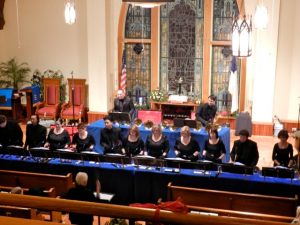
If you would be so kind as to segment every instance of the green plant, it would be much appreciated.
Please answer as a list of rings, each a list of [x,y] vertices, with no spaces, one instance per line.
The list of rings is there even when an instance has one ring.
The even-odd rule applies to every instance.
[[[153,90],[155,91],[150,92],[149,97],[151,101],[157,102],[161,102],[166,100],[166,96],[165,95],[162,91],[158,90]]]
[[[14,57],[6,62],[2,62],[0,65],[0,85],[3,87],[12,87],[16,89],[19,89],[23,83],[29,83],[29,80],[27,80],[27,76],[28,74],[31,70],[28,65],[27,63],[23,63],[19,64],[18,63]]]

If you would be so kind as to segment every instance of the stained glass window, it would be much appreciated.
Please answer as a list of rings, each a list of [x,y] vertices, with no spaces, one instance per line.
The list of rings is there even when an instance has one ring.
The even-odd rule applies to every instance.
[[[143,39],[151,39],[151,9],[143,8],[138,6],[134,7],[130,4],[129,4],[126,17],[125,28],[125,38],[128,39],[136,39],[140,42],[136,43],[126,43],[125,39],[126,60],[127,75],[126,84],[126,90],[129,96],[131,96],[134,102],[139,102],[139,96],[146,100],[151,88],[151,44],[143,44]]]
[[[129,4],[126,18],[125,29],[125,38],[140,39],[150,39],[151,37],[151,9],[147,8],[143,8],[138,6],[133,7],[131,4]]]
[[[214,46],[212,49],[212,58],[211,79],[211,93],[217,96],[220,101],[220,95],[221,95],[228,91],[229,82],[231,71],[231,64],[232,60],[231,47],[221,46]],[[240,65],[239,60],[237,60],[237,82],[239,85],[239,77]],[[223,107],[218,107],[218,110],[221,111]]]
[[[204,17],[203,0],[175,0],[174,2],[163,5],[160,9],[160,44],[160,88],[166,90],[170,94],[174,94],[178,93],[178,81],[181,77],[183,80],[181,87],[182,94],[189,95],[189,94],[201,96],[202,86],[203,60],[203,39]]]
[[[236,0],[214,0],[213,13],[213,40],[218,41],[230,41],[231,39],[232,19],[239,14],[238,6]]]
[[[150,78],[151,70],[151,57],[150,44],[143,44],[144,50],[138,55],[134,50],[135,44],[131,44],[127,43],[129,44],[125,44],[126,56],[126,61],[127,75],[126,86],[128,95],[133,98],[134,102],[138,102],[138,97],[144,97],[145,100],[150,91],[150,87],[151,77]]]

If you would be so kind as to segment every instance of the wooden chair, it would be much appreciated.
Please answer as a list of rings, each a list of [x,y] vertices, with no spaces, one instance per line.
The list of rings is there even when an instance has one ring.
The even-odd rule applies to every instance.
[[[69,102],[62,105],[61,116],[61,118],[66,119],[70,119],[79,120],[84,119],[85,115],[86,97],[86,88],[85,79],[68,79],[69,93]],[[73,102],[74,104],[74,116],[73,113]],[[74,90],[74,94],[72,90],[72,88]],[[74,95],[74,99],[73,101],[73,97]]]
[[[60,79],[58,78],[45,78],[43,79],[44,89],[44,101],[37,104],[36,113],[41,118],[47,119],[51,119],[55,120],[58,116],[60,111]]]

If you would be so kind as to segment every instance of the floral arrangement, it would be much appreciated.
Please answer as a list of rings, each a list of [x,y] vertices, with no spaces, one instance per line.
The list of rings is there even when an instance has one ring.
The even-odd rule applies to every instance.
[[[162,91],[158,90],[153,90],[155,91],[150,92],[149,97],[151,101],[158,102],[166,101],[166,97],[164,93]]]

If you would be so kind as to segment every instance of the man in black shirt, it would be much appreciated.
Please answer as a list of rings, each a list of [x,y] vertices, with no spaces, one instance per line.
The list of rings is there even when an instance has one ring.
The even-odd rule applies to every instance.
[[[113,126],[112,122],[109,117],[105,117],[104,119],[105,125],[105,129],[104,127],[101,131],[100,138],[100,143],[101,145],[104,149],[104,154],[109,153],[117,153],[121,154],[122,152],[122,145],[121,130],[118,128],[113,127]]]
[[[46,127],[43,126],[39,124],[39,119],[38,115],[32,115],[31,118],[31,124],[27,124],[26,129],[26,139],[24,148],[27,149],[27,146],[30,150],[30,148],[39,147],[43,147],[46,141],[46,137],[47,133]]]
[[[238,162],[244,164],[244,165],[254,167],[257,163],[259,158],[259,154],[258,150],[257,143],[249,139],[248,140],[249,134],[250,133],[246,130],[242,130],[239,132],[240,138],[240,139],[236,141],[234,141],[234,144],[230,155],[233,162]]]
[[[5,115],[0,115],[0,144],[5,148],[10,145],[24,146],[23,145],[23,133],[18,123],[14,121],[8,121]]]
[[[216,104],[216,98],[214,95],[210,95],[208,98],[208,102],[199,106],[199,109],[196,115],[197,120],[201,122],[203,126],[205,126],[209,123],[213,123],[215,116],[216,116],[217,108],[215,104]]]
[[[117,97],[114,101],[114,107],[113,111],[116,112],[126,112],[130,114],[131,119],[133,119],[135,116],[135,108],[132,100],[127,96],[125,96],[125,92],[122,90],[118,90],[117,93]]]

